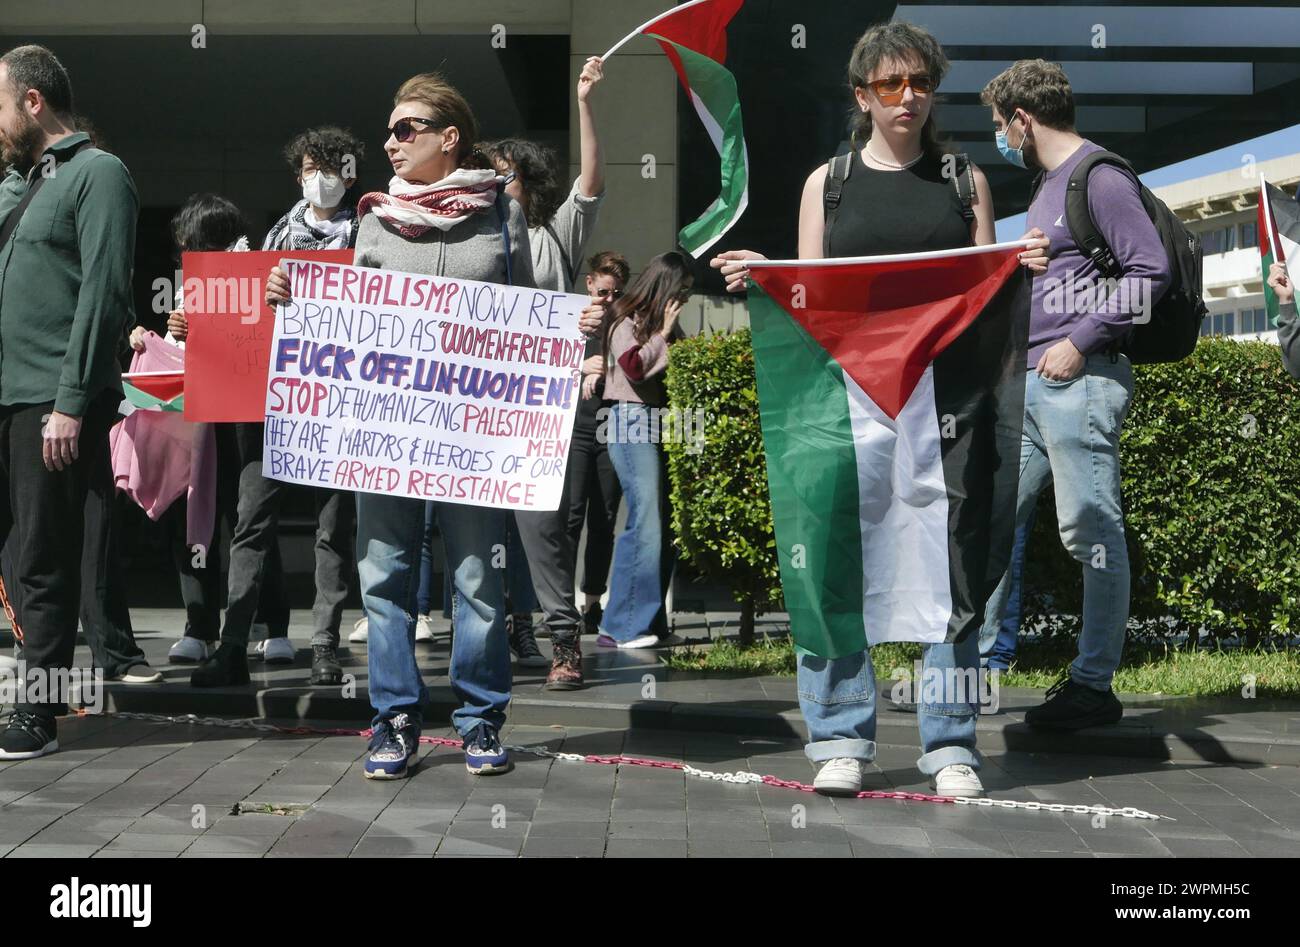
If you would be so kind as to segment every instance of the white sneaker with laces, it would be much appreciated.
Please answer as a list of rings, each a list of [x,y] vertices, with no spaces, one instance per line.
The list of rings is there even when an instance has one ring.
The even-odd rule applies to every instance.
[[[351,643],[366,643],[368,640],[368,618],[364,616],[354,624],[354,629],[349,635],[347,640]]]
[[[862,789],[862,762],[856,759],[844,758],[834,758],[825,763],[815,777],[814,788],[817,792],[827,795],[856,795]]]
[[[416,622],[415,637],[415,642],[430,642],[434,640],[434,633],[431,619],[426,615],[419,615]]]
[[[168,653],[168,659],[170,663],[200,663],[209,657],[212,649],[209,644],[201,639],[185,636],[180,639],[171,646]]]
[[[936,795],[960,798],[977,798],[985,795],[982,784],[973,768],[964,764],[954,764],[942,768],[933,778],[932,783]]]
[[[288,637],[277,637],[261,640],[256,647],[256,653],[261,655],[266,664],[293,664],[295,657],[295,649]]]

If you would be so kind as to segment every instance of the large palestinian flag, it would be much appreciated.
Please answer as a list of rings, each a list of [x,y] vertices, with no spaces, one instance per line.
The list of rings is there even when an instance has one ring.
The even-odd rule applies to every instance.
[[[645,24],[636,32],[656,39],[668,57],[721,158],[721,193],[702,215],[679,232],[679,243],[697,259],[727,232],[744,212],[748,203],[748,159],[736,82],[731,72],[723,65],[727,54],[727,25],[742,6],[745,0],[692,0]]]
[[[945,642],[978,631],[988,597],[1006,569],[1013,535],[1023,409],[1030,287],[1017,262],[1018,243],[932,253],[838,260],[750,263],[749,305],[767,469],[785,600],[797,649],[823,657],[841,657],[882,641]]]
[[[1289,271],[1300,275],[1300,204],[1279,188],[1266,182],[1261,175],[1261,187],[1258,211],[1258,237],[1263,278],[1263,288],[1270,327],[1276,328],[1279,311],[1279,300],[1267,282],[1271,265],[1275,262],[1287,263]]]

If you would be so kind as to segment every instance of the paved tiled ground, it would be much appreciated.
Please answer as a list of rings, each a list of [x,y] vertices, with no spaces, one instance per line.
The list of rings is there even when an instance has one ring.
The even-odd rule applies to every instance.
[[[1239,856],[1300,854],[1300,769],[1287,766],[1220,766],[1059,755],[1006,753],[990,756],[983,778],[994,797],[1137,807],[1176,818],[1161,822],[975,808],[914,802],[829,799],[779,788],[703,781],[662,769],[568,763],[517,754],[515,772],[497,777],[470,777],[457,751],[424,747],[423,763],[410,780],[370,783],[359,775],[364,744],[359,738],[277,735],[241,730],[83,717],[63,721],[60,753],[38,760],[0,765],[0,853],[19,856],[128,856],[235,857],[276,856],[805,856]],[[580,753],[625,754],[685,761],[713,771],[750,770],[808,782],[813,772],[797,743],[688,733],[513,727],[506,740]],[[914,767],[916,749],[883,745],[866,788],[927,789]],[[262,804],[281,807],[282,814],[232,813]]]
[[[515,668],[512,719],[519,723],[577,725],[607,728],[683,729],[766,734],[780,739],[805,736],[792,677],[670,671],[662,663],[663,651],[621,651],[596,648],[593,636],[584,637],[586,689],[551,693],[542,689],[547,669]],[[979,746],[993,750],[1066,751],[1160,758],[1300,765],[1300,702],[1230,695],[1213,699],[1122,694],[1126,710],[1122,725],[1064,739],[1058,735],[1045,738],[1023,726],[1025,710],[1042,702],[1042,690],[1001,689],[999,713],[979,716]],[[190,668],[167,665],[166,651],[183,625],[183,612],[171,609],[138,609],[132,612],[138,639],[148,658],[167,676],[163,685],[131,688],[118,684],[109,704],[112,709],[233,717],[274,716],[363,721],[370,719],[365,645],[346,646],[342,663],[355,678],[355,689],[345,697],[340,689],[308,687],[310,612],[296,611],[289,633],[299,650],[295,666],[270,668],[254,661],[251,686],[197,692],[188,686]],[[417,646],[416,657],[441,715],[456,701],[446,678],[450,654],[448,639],[440,636],[434,643]],[[734,632],[734,614],[676,614],[673,619],[681,640],[704,644],[721,630]],[[879,714],[880,739],[891,744],[915,741],[915,716],[891,712]],[[879,668],[883,698],[888,698],[890,668]],[[84,644],[77,649],[77,664],[89,666],[90,653]],[[764,626],[774,631],[785,631],[779,614]],[[346,612],[344,627],[349,630],[358,612]],[[449,623],[438,618],[435,626],[444,633]],[[549,656],[549,641],[540,645]]]

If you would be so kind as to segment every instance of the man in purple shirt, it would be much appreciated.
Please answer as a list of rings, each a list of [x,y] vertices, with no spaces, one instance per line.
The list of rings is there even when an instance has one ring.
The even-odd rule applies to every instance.
[[[1119,451],[1121,427],[1133,393],[1132,365],[1118,347],[1136,320],[1149,319],[1152,306],[1170,284],[1171,272],[1158,232],[1143,207],[1138,182],[1123,169],[1101,163],[1090,172],[1087,183],[1088,206],[1094,222],[1122,269],[1118,279],[1108,280],[1073,241],[1066,219],[1066,187],[1072,171],[1086,155],[1103,149],[1079,136],[1074,128],[1074,102],[1067,77],[1058,65],[1039,60],[1021,60],[993,79],[983,91],[982,101],[991,107],[999,150],[1010,163],[1043,171],[1041,183],[1028,211],[1027,227],[1038,227],[1051,239],[1048,270],[1035,278],[1032,298],[1017,518],[1018,526],[1027,520],[1044,486],[1054,481],[1059,531],[1064,546],[1084,569],[1084,609],[1077,656],[1068,674],[1048,691],[1046,702],[1025,715],[1030,725],[1072,730],[1120,721],[1123,710],[1110,685],[1121,657],[1129,607],[1130,578],[1122,508]],[[980,649],[987,656],[995,641],[1011,583],[1005,576],[988,602]]]

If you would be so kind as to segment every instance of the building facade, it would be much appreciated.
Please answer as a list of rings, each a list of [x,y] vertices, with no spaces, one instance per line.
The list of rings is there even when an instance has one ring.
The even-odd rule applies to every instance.
[[[1202,241],[1204,253],[1204,297],[1209,313],[1201,328],[1202,336],[1215,335],[1277,342],[1277,331],[1267,324],[1257,226],[1260,176],[1294,196],[1300,179],[1300,153],[1265,161],[1244,160],[1240,167],[1154,189],[1154,191]]]

